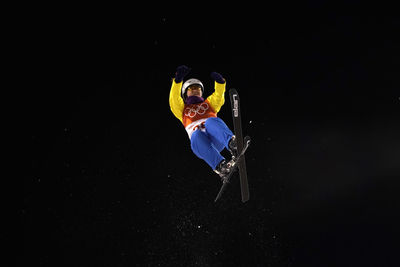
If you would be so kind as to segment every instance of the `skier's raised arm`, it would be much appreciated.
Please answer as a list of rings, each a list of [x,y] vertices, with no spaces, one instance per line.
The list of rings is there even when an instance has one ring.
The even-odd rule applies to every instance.
[[[207,98],[207,99],[214,110],[218,113],[225,101],[224,95],[226,86],[226,81],[221,74],[220,74],[216,72],[212,72],[211,74],[211,78],[215,81],[215,89],[214,93]]]
[[[182,122],[182,115],[184,107],[184,103],[182,98],[181,95],[182,81],[185,76],[189,73],[190,69],[190,68],[184,65],[177,67],[175,77],[172,82],[171,90],[170,91],[169,102],[172,113]]]

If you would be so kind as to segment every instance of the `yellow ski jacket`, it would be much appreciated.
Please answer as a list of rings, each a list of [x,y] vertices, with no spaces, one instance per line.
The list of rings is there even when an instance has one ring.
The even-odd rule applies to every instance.
[[[187,131],[190,139],[192,133],[197,129],[203,126],[206,119],[210,117],[216,117],[218,112],[219,112],[225,101],[224,95],[226,86],[226,82],[222,84],[215,82],[215,90],[204,102],[196,104],[185,104],[181,96],[181,89],[184,82],[176,83],[174,79],[173,79],[169,98],[169,102],[172,113],[181,121]]]

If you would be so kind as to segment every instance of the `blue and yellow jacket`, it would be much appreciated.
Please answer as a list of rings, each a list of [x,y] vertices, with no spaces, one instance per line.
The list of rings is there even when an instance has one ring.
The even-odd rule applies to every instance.
[[[185,104],[181,96],[181,91],[183,82],[176,83],[174,78],[173,79],[169,98],[169,102],[172,113],[181,121],[187,131],[190,139],[192,133],[199,128],[203,129],[204,127],[205,120],[210,117],[217,117],[217,113],[219,112],[225,101],[224,95],[226,86],[226,82],[222,84],[215,82],[215,91],[204,101],[200,103],[194,104]]]

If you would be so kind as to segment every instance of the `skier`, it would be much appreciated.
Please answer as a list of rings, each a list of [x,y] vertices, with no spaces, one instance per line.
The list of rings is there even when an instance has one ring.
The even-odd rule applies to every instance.
[[[225,101],[224,97],[226,82],[222,75],[216,72],[211,72],[211,77],[215,82],[215,91],[206,99],[202,98],[204,91],[204,86],[200,80],[192,78],[187,80],[183,83],[184,77],[190,72],[190,68],[184,65],[180,65],[177,69],[173,79],[169,98],[169,102],[172,113],[182,122],[188,134],[191,144],[191,148],[195,155],[206,162],[222,179],[232,171],[234,158],[237,154],[237,145],[235,136],[222,119],[218,118],[217,114],[221,108]],[[232,160],[226,160],[220,153],[224,148],[228,149],[232,155]]]

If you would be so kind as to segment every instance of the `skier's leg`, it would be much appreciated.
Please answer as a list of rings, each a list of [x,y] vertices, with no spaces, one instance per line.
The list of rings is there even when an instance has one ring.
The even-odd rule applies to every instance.
[[[218,151],[222,151],[226,147],[229,151],[229,147],[228,145],[233,135],[232,131],[230,130],[223,120],[217,117],[215,118],[210,118],[206,120],[205,125],[206,130],[212,142]]]
[[[192,134],[191,139],[191,147],[196,156],[202,159],[207,162],[208,165],[214,170],[215,170],[217,165],[223,160],[224,160],[224,157],[213,147],[212,142],[209,138],[206,133],[205,133],[200,130],[197,130]]]
[[[216,139],[212,136],[207,134],[210,139],[212,143],[212,145],[217,151],[221,152],[225,147],[223,143],[221,143]]]

